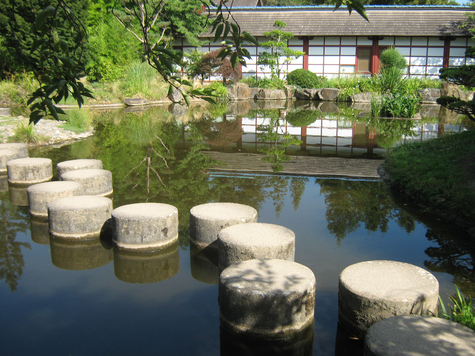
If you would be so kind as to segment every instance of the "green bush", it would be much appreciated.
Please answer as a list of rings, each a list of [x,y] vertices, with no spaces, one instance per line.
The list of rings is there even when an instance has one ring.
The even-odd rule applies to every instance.
[[[298,110],[289,112],[286,117],[287,122],[291,124],[292,126],[297,127],[304,127],[309,125],[313,123],[317,120],[322,118],[324,115],[320,111],[314,110],[306,110]]]
[[[399,51],[394,48],[387,48],[381,53],[380,60],[384,66],[385,67],[393,67],[397,68],[401,70],[407,67],[407,62],[406,60]]]
[[[288,84],[298,86],[298,87],[311,89],[312,88],[319,88],[324,83],[325,79],[316,75],[316,74],[308,70],[304,69],[296,69],[289,73],[287,78],[288,80]]]

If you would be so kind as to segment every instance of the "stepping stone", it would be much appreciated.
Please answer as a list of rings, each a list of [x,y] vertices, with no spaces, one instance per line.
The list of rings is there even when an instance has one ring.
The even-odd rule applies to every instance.
[[[122,206],[113,210],[112,215],[112,229],[113,239],[118,248],[122,249],[135,250],[141,249],[146,250],[160,249],[175,243],[178,239],[178,209],[171,205],[158,203],[136,203]]]
[[[312,271],[307,267],[295,262],[276,259],[252,259],[234,264],[223,270],[220,276],[218,301],[219,301],[221,325],[232,332],[260,338],[288,338],[294,333],[304,329],[313,323],[314,319],[315,296],[316,280]]]
[[[371,326],[368,331],[365,338],[365,356],[402,356],[406,355],[443,356],[462,356],[475,355],[475,332],[467,327],[452,321],[435,317],[408,315],[402,315],[389,318],[378,322]]]
[[[7,174],[7,162],[12,160],[15,159],[29,157],[27,156],[23,156],[20,151],[12,149],[1,149],[0,147],[0,174]]]
[[[106,197],[94,196],[74,196],[58,199],[48,204],[48,216],[50,232],[53,237],[73,240],[82,239],[93,239],[99,237],[103,226],[107,220],[111,218],[112,206],[112,200]]]
[[[100,238],[96,237],[97,238],[86,240],[79,240],[69,241],[67,240],[54,238],[50,239],[50,243],[51,259],[54,266],[66,270],[85,270],[98,268],[109,264],[113,259],[113,253],[112,249],[105,249]]]
[[[295,255],[295,236],[294,232],[285,227],[277,225],[264,223],[248,223],[231,226],[224,229],[219,233],[218,244],[218,265],[221,270],[231,265],[245,260],[256,259],[281,259],[290,261],[294,261]]]
[[[202,249],[212,244],[217,240],[219,232],[224,228],[238,224],[253,222],[257,222],[258,213],[256,209],[246,205],[233,203],[222,203],[218,202],[199,205],[194,207],[190,211],[190,242],[198,248]]]
[[[66,181],[72,181],[80,183],[84,189],[83,194],[86,195],[109,196],[113,193],[112,178],[112,174],[110,171],[101,169],[82,169],[78,170],[74,170],[68,171],[64,173],[60,176],[61,180]]]
[[[18,158],[25,158],[29,157],[29,152],[28,145],[25,143],[0,143],[0,150],[4,150],[5,149],[17,151],[19,155]]]
[[[33,185],[27,188],[30,214],[35,217],[48,218],[48,211],[47,207],[49,203],[58,199],[66,197],[81,195],[83,190],[82,185],[76,182],[62,181],[55,181],[51,182],[47,182]]]
[[[53,175],[52,170],[52,160],[47,158],[21,158],[8,161],[7,164],[8,182],[11,184],[16,184],[20,185],[42,183],[51,180]]]
[[[369,327],[378,321],[397,315],[407,315],[411,314],[422,315],[437,315],[439,284],[436,278],[432,274],[421,268],[410,264],[393,261],[378,260],[358,263],[345,268],[340,275],[339,282],[339,310],[338,315],[340,324],[349,332],[355,336],[363,338]]]
[[[76,160],[70,160],[61,162],[56,165],[59,178],[63,173],[75,170],[86,169],[103,169],[102,161],[98,159],[74,159]]]

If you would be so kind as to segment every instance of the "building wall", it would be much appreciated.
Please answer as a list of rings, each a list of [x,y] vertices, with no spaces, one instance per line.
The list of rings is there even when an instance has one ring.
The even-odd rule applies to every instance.
[[[440,68],[444,67],[475,63],[474,59],[465,59],[465,52],[468,47],[475,46],[475,42],[470,38],[459,38],[448,40],[436,37],[386,37],[382,38],[358,37],[303,37],[291,39],[288,43],[288,48],[303,51],[307,54],[284,66],[283,72],[287,73],[295,69],[304,68],[315,73],[329,78],[333,77],[355,75],[369,75],[378,71],[379,67],[379,53],[387,47],[394,47],[406,58],[408,65],[405,73],[409,76],[438,78]],[[247,66],[242,68],[243,76],[270,76],[270,70],[257,65],[258,54],[264,52],[264,48],[256,46],[245,46],[251,55],[251,59],[246,60]],[[371,49],[371,70],[367,72],[357,72],[360,49]],[[211,43],[198,49],[205,53],[220,48],[221,43]],[[177,42],[176,46],[181,48],[185,51],[191,51],[194,47],[184,41],[181,43]],[[261,37],[257,39],[259,43],[265,42],[267,38]]]

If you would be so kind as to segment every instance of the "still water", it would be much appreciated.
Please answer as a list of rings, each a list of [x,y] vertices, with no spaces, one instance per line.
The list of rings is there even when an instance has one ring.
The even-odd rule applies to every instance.
[[[307,123],[304,136],[302,126],[294,126],[282,118],[282,109],[276,113],[261,111],[249,114],[229,116],[201,111],[198,119],[177,119],[166,112],[131,113],[105,112],[96,117],[97,131],[95,137],[58,148],[43,148],[32,151],[29,155],[52,158],[53,164],[75,158],[97,158],[103,161],[104,168],[112,171],[114,183],[113,207],[139,202],[159,202],[175,205],[179,210],[179,246],[158,254],[141,257],[119,253],[106,241],[94,241],[88,244],[63,244],[50,240],[44,224],[30,220],[27,206],[20,201],[11,201],[12,193],[3,179],[1,194],[0,263],[0,301],[2,308],[0,323],[0,354],[5,355],[218,355],[243,354],[221,333],[217,300],[217,268],[213,260],[189,247],[189,210],[195,205],[216,201],[243,203],[252,206],[259,211],[258,221],[282,225],[296,233],[296,261],[309,267],[316,274],[317,286],[313,339],[305,351],[289,349],[287,354],[324,355],[362,355],[361,343],[349,339],[337,326],[337,298],[338,276],[345,267],[365,260],[386,259],[410,263],[429,270],[439,279],[441,296],[445,299],[454,292],[453,282],[468,294],[474,290],[473,248],[464,234],[394,199],[381,182],[371,178],[337,178],[261,172],[244,172],[234,169],[214,169],[216,162],[199,151],[208,148],[230,153],[261,152],[263,157],[273,156],[264,149],[272,146],[268,119],[277,114],[274,126],[292,133],[300,142],[288,146],[277,157],[297,154],[382,160],[386,149],[376,141],[378,134],[373,127],[365,126],[364,136],[354,138],[361,130],[357,122],[339,117],[327,118],[325,123]],[[402,142],[407,139],[424,139],[420,136],[407,136],[399,123],[394,137],[379,142]],[[245,355],[262,355],[264,351],[253,352],[252,346]],[[324,131],[325,127],[340,130],[339,134]],[[285,166],[285,158],[271,164]],[[266,131],[266,140],[259,139],[261,131]],[[422,127],[411,128],[420,133],[427,130]],[[320,135],[311,130],[320,124]],[[275,141],[285,141],[281,134]]]

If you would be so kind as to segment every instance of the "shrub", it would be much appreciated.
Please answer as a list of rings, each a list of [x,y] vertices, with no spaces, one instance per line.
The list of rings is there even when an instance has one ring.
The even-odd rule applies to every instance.
[[[385,67],[393,67],[397,68],[401,70],[405,68],[407,66],[407,62],[406,60],[399,51],[394,48],[387,48],[381,53],[380,60]]]
[[[456,322],[470,328],[475,331],[475,305],[470,297],[466,298],[462,294],[457,286],[455,286],[456,292],[456,297],[450,297],[450,301],[452,302],[452,306],[449,305],[447,310],[439,295],[440,304],[439,305],[442,310],[440,317],[449,320]]]
[[[287,114],[286,119],[288,123],[295,127],[304,127],[309,125],[313,123],[317,120],[322,118],[324,115],[320,111],[314,110],[295,110],[297,111],[292,111]]]
[[[288,74],[288,82],[289,84],[298,86],[302,88],[319,88],[324,83],[325,79],[316,75],[316,74],[308,70],[304,69],[296,69]]]

